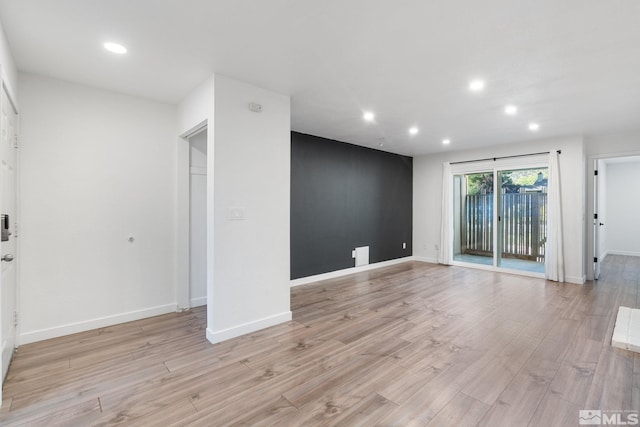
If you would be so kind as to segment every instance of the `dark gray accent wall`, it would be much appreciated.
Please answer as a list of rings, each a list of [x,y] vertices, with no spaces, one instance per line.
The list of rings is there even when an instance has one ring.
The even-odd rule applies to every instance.
[[[398,155],[292,131],[291,144],[291,279],[304,277],[354,267],[355,261],[351,255],[354,248],[362,246],[370,246],[370,264],[412,255],[412,187],[413,161],[412,157]]]

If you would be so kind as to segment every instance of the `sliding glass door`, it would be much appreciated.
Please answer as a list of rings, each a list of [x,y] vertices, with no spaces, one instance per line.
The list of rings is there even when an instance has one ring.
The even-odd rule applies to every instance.
[[[518,169],[497,169],[465,173],[454,173],[453,178],[453,261],[459,263],[468,263],[489,266],[502,269],[524,271],[532,273],[544,273],[544,262],[547,227],[547,182],[548,172],[546,167]]]

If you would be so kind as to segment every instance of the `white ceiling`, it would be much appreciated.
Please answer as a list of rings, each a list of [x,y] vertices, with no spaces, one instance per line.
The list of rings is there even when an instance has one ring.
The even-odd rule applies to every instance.
[[[292,130],[377,148],[384,137],[384,150],[413,155],[566,135],[606,133],[640,128],[640,0],[339,0],[0,0],[0,17],[19,70],[71,81],[175,104],[213,71],[292,96]],[[101,48],[106,40],[122,42],[130,53],[117,57]],[[479,95],[466,90],[470,78],[485,78],[488,87]],[[361,120],[364,108],[376,112],[376,124],[366,124]],[[502,111],[506,103],[517,104],[520,112],[514,117],[505,116]],[[537,135],[527,130],[528,121],[536,121],[542,126]],[[409,137],[408,128],[414,125],[421,129],[417,136]],[[453,141],[447,148],[440,143],[445,136]]]

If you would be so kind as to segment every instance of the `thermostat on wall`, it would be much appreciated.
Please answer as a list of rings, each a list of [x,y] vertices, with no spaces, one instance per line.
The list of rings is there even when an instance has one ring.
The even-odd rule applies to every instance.
[[[259,113],[262,112],[262,105],[254,102],[252,102],[248,104],[249,108],[249,110],[255,112]]]

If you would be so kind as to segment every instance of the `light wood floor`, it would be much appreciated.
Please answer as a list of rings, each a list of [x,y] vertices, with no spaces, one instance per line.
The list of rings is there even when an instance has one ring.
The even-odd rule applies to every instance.
[[[600,281],[582,286],[547,282],[543,280],[413,262],[292,289],[294,321],[213,346],[204,339],[205,310],[167,315],[20,347],[5,383],[0,425],[201,425],[205,426],[246,425],[442,426],[451,425],[523,426],[577,426],[579,409],[640,410],[640,355],[613,348],[609,345],[618,305],[640,307],[640,258],[608,256]]]

